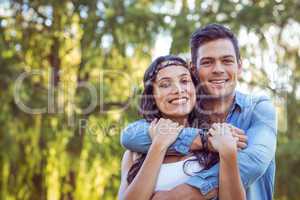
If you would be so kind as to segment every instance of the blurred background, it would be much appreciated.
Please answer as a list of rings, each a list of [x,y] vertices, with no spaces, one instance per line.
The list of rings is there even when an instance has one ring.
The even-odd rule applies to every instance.
[[[129,123],[139,118],[137,113],[139,97],[142,87],[142,77],[145,69],[156,56],[172,53],[189,59],[189,37],[194,30],[209,23],[216,22],[226,25],[238,35],[243,59],[243,74],[238,87],[244,92],[254,94],[264,93],[271,96],[278,112],[278,145],[277,149],[276,200],[297,200],[300,195],[300,150],[300,118],[299,114],[300,96],[300,0],[219,0],[169,0],[165,1],[151,0],[20,0],[12,1],[0,0],[0,181],[0,200],[83,200],[116,199],[120,178],[120,162],[124,151],[119,141],[121,130]]]

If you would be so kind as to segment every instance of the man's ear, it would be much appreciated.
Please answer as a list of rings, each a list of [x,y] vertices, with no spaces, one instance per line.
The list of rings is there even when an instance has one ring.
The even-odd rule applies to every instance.
[[[241,78],[242,70],[242,61],[240,58],[238,61],[238,65],[237,78],[240,79]]]

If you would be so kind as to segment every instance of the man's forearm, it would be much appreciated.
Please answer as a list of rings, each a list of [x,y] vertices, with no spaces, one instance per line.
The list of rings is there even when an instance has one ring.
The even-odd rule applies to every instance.
[[[193,187],[186,184],[181,184],[171,190],[167,191],[159,191],[155,193],[152,199],[153,200],[183,200],[181,199],[188,200],[203,200],[210,199],[217,196],[217,190],[215,190],[211,191],[208,195],[202,195],[199,190]]]
[[[140,120],[131,124],[127,128],[122,131],[121,138],[121,142],[124,147],[132,151],[142,153],[146,153],[148,150],[152,142],[150,137],[148,133],[149,125],[145,120]],[[191,149],[191,145],[193,150],[196,149],[201,148],[201,141],[195,137],[197,137],[200,130],[193,128],[184,128],[176,140],[169,148],[167,152],[168,155],[173,155],[179,153],[181,155],[185,155],[189,153]]]
[[[202,141],[201,140],[200,135],[197,135],[193,141],[191,145],[191,148],[189,149],[194,150],[199,150],[203,149]]]
[[[193,140],[191,144],[190,149],[189,151],[200,150],[203,148],[202,145],[201,139],[199,135],[197,135],[194,140]],[[176,149],[171,147],[171,148],[168,149],[166,153],[166,155],[177,155],[181,156],[183,154],[177,151],[176,150]]]

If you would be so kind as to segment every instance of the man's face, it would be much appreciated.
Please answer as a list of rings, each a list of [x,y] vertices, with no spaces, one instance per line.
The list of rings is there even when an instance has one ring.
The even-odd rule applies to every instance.
[[[233,44],[229,39],[220,39],[211,41],[200,46],[198,50],[197,65],[198,73],[202,88],[205,94],[215,98],[223,98],[233,94],[236,86],[238,77],[241,72],[241,62],[237,60]]]

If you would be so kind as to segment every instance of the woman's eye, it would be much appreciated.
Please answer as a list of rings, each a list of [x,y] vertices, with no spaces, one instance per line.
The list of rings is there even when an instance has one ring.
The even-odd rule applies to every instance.
[[[188,79],[183,79],[182,78],[181,83],[186,84],[190,82],[190,80]]]
[[[160,83],[159,86],[159,87],[163,88],[166,88],[170,86],[170,83],[166,82],[162,82],[164,83]]]

